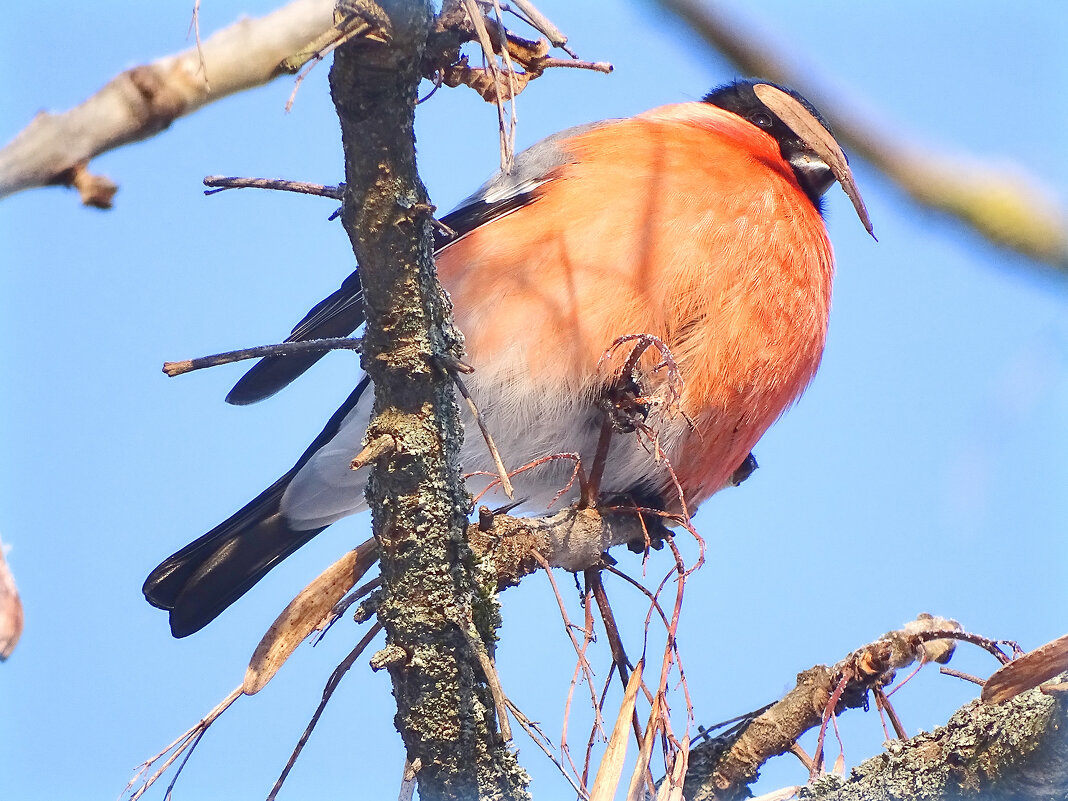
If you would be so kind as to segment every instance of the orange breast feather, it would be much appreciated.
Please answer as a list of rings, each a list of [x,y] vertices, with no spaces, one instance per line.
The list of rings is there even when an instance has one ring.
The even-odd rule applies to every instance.
[[[798,185],[773,139],[734,115],[702,102],[665,107],[581,133],[564,144],[576,161],[559,169],[531,204],[478,229],[438,255],[439,274],[454,300],[457,321],[466,335],[469,359],[476,369],[473,386],[516,386],[519,392],[559,398],[559,413],[567,413],[572,401],[586,404],[611,377],[611,368],[597,367],[603,353],[618,336],[652,333],[669,346],[685,384],[678,410],[660,410],[649,419],[684,488],[689,509],[722,487],[765,430],[799,396],[817,370],[824,344],[832,276],[832,254],[821,217]],[[649,471],[669,495],[667,471],[650,461]],[[642,383],[647,394],[664,385],[660,373]],[[508,398],[487,394],[486,402],[510,410]],[[576,445],[559,441],[558,451],[576,450]],[[638,444],[622,442],[612,448],[638,448]]]

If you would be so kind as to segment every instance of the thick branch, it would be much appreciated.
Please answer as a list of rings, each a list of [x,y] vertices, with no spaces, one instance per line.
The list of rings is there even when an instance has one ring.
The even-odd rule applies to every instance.
[[[474,558],[463,538],[469,502],[457,462],[462,434],[450,375],[434,366],[440,354],[461,355],[432,263],[431,208],[416,170],[413,127],[422,53],[432,20],[429,1],[393,0],[367,10],[388,17],[388,29],[381,31],[389,45],[361,39],[337,48],[329,82],[342,128],[346,170],[342,218],[361,268],[367,315],[362,364],[375,385],[375,410],[367,439],[388,435],[396,442],[396,452],[378,461],[367,487],[381,560],[383,588],[378,616],[387,631],[387,645],[373,662],[389,669],[398,706],[396,721],[407,749],[409,763],[416,765],[421,799],[509,799],[525,797],[526,778],[496,731],[493,702],[479,659],[463,635],[472,622],[484,624],[480,635],[490,644],[496,608],[482,609]]]
[[[730,733],[701,744],[691,751],[684,796],[692,801],[729,801],[749,797],[748,785],[756,779],[760,768],[768,759],[786,752],[805,732],[821,723],[829,713],[865,705],[868,690],[880,688],[891,681],[895,671],[918,660],[945,662],[953,652],[953,642],[938,636],[957,633],[959,626],[945,619],[922,615],[900,630],[889,632],[877,640],[855,651],[833,666],[818,665],[799,674],[796,687],[778,701],[740,725]]]
[[[1068,798],[1068,698],[1064,692],[1047,695],[1036,689],[1020,695],[1005,704],[990,706],[976,700],[955,712],[946,725],[903,742],[891,742],[885,752],[855,767],[845,781],[828,777],[807,790],[802,797],[826,801],[864,801],[875,798],[891,798],[906,801],[925,799],[998,799],[1002,801],[1050,801]]]
[[[332,25],[333,0],[298,0],[262,18],[240,20],[205,40],[199,53],[196,47],[122,72],[79,106],[59,114],[41,112],[0,153],[0,197],[29,188],[58,184],[78,186],[86,204],[109,207],[114,185],[88,173],[86,163],[103,152],[152,136],[168,127],[175,119],[230,94],[264,84],[280,74],[280,63]]]
[[[491,560],[499,589],[517,585],[523,577],[540,568],[535,552],[551,566],[575,572],[599,565],[605,553],[613,546],[625,544],[642,547],[648,534],[639,515],[624,513],[602,515],[594,510],[569,507],[550,517],[527,518],[498,515],[493,517],[491,525],[477,523],[469,525],[468,536],[472,548],[480,557]]]

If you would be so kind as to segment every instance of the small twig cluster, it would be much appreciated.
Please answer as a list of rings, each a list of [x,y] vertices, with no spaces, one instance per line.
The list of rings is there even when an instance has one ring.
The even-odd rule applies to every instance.
[[[686,784],[686,796],[727,801],[748,797],[747,785],[754,780],[760,767],[772,757],[789,752],[798,756],[814,780],[824,774],[824,738],[829,726],[836,730],[836,716],[850,708],[868,708],[868,693],[874,697],[881,718],[886,713],[898,739],[907,739],[905,728],[888,699],[925,664],[949,662],[958,641],[970,643],[990,652],[1003,665],[1027,660],[1019,646],[1012,641],[994,640],[962,630],[958,622],[922,613],[917,619],[860,648],[832,666],[818,665],[797,675],[797,685],[780,700],[754,712],[699,731],[706,740],[694,748]],[[797,742],[806,731],[819,727],[816,751],[810,758]],[[891,691],[884,689],[895,680],[896,672],[915,663],[917,667]],[[844,753],[840,752],[833,771],[840,774],[844,769]],[[708,732],[734,724],[716,737],[709,737]],[[1002,644],[1011,647],[1015,661],[1001,649]],[[884,721],[887,738],[892,739]]]

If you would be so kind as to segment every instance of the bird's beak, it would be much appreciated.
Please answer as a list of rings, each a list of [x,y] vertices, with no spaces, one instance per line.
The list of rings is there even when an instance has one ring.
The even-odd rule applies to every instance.
[[[834,137],[802,103],[782,90],[768,84],[755,84],[753,89],[758,99],[798,136],[813,153],[825,162],[851,201],[866,231],[875,239],[871,221],[844,154]]]

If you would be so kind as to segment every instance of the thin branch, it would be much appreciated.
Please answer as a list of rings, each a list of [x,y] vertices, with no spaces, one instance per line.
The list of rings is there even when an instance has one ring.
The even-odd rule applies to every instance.
[[[275,179],[244,177],[234,177],[213,175],[203,178],[203,184],[210,188],[203,194],[211,195],[231,189],[252,188],[291,192],[325,197],[340,201],[344,197],[344,183],[333,186],[281,179]]]
[[[531,26],[547,37],[551,44],[570,53],[565,46],[568,40],[566,36],[528,0],[512,0],[517,9],[523,14]]]
[[[406,759],[402,777],[401,788],[398,797],[398,801],[412,801],[416,787],[416,777],[421,766],[421,762],[418,759],[414,764]]]
[[[462,396],[481,432],[495,466],[502,487],[506,495],[510,500],[514,498],[514,489],[510,481],[508,472],[504,464],[500,453],[486,424],[465,384],[459,376],[457,370],[449,371],[453,381]]]
[[[985,684],[985,680],[971,674],[943,666],[938,670],[941,674],[957,678],[976,684],[981,687]]]
[[[370,440],[351,461],[350,469],[357,470],[369,464],[376,462],[382,458],[396,452],[398,446],[396,438],[390,434],[382,434]]]
[[[500,678],[493,661],[473,624],[468,620],[465,624],[461,624],[460,628],[469,646],[475,653],[491,691],[495,704],[498,721],[498,725],[502,738],[507,742],[513,740],[508,718],[507,698],[501,685]]]
[[[930,662],[944,662],[952,652],[952,637],[971,641],[982,639],[953,628],[950,620],[922,615],[901,629],[891,632],[853,652],[831,667],[818,665],[799,674],[796,687],[761,713],[727,734],[699,745],[691,752],[691,767],[687,775],[686,796],[706,798],[712,795],[719,801],[732,801],[748,796],[748,784],[754,780],[760,767],[770,758],[788,751],[802,734],[845,709],[863,706],[868,690],[888,684],[896,671],[922,658]],[[819,765],[821,757],[817,754],[813,763]]]
[[[377,577],[354,589],[340,601],[332,609],[313,640],[312,645],[316,645],[323,640],[328,632],[353,604],[362,599],[381,586],[381,579]]]
[[[191,31],[194,35],[196,48],[199,59],[199,67],[204,80],[205,87],[210,91],[211,88],[203,53],[203,47],[201,37],[199,12],[200,6],[200,0],[195,0],[190,23],[190,27],[186,35],[187,40]]]
[[[137,801],[167,770],[185,752],[196,745],[205,731],[239,698],[243,696],[242,687],[238,686],[206,715],[192,727],[154,756],[140,765],[121,795],[128,793],[140,779],[155,763],[168,754],[170,755],[151,776],[146,779],[130,797],[129,801]]]
[[[903,740],[909,738],[903,724],[882,688],[874,687],[873,692],[877,707],[881,712],[885,711],[890,720],[896,735],[899,739]],[[947,670],[943,666],[942,671]]]
[[[362,340],[358,338],[342,337],[275,344],[249,348],[174,362],[165,362],[162,369],[170,378],[198,370],[232,363],[244,360],[273,356],[285,356],[334,350],[353,350],[358,352],[362,351]]]
[[[565,603],[553,576],[551,566],[541,554],[535,550],[531,554],[545,572],[553,591],[564,626],[577,657],[576,673],[581,670],[591,693],[591,706],[597,711],[597,700],[594,687],[593,671],[585,655],[586,649],[592,637],[589,629],[582,629],[586,635],[586,641],[580,646],[572,630],[576,627],[570,622]],[[601,723],[600,714],[595,714],[595,726]],[[566,735],[566,716],[565,712],[564,730]]]
[[[290,757],[267,797],[267,801],[274,801],[278,793],[314,729],[326,706],[343,677],[383,627],[381,623],[375,622],[358,643],[334,670],[324,688],[321,701],[293,750]]]
[[[506,699],[507,706],[512,715],[532,740],[554,764],[562,775],[572,786],[579,798],[584,799],[588,798],[588,791],[576,782],[553,753],[551,742],[537,727],[512,701]]]
[[[493,92],[492,100],[496,106],[498,114],[501,161],[501,172],[505,173],[510,172],[514,156],[511,140],[508,136],[504,113],[502,93],[499,88],[501,84],[501,70],[498,64],[495,49],[489,35],[484,17],[478,9],[475,0],[462,0],[479,43],[482,48],[487,69],[497,90]],[[512,100],[517,89],[514,70],[509,70],[509,80],[511,85],[506,89],[505,97]]]

